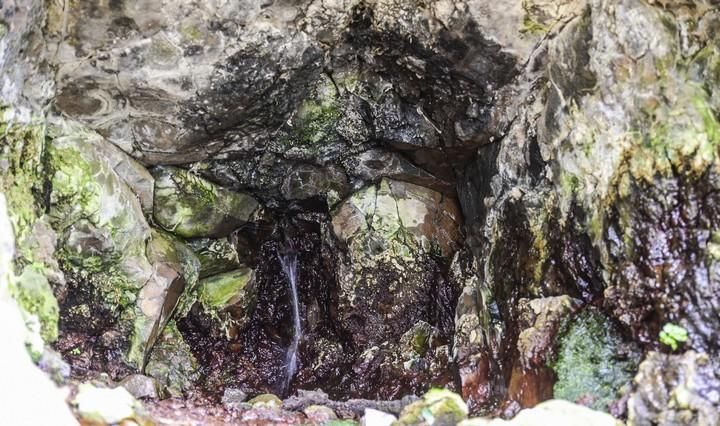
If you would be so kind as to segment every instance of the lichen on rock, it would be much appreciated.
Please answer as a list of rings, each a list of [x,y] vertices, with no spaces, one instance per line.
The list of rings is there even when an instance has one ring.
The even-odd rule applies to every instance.
[[[168,231],[185,238],[202,237],[224,238],[241,225],[252,221],[259,212],[259,204],[252,196],[227,190],[199,177],[190,171],[171,167],[160,167],[155,170],[155,194],[153,216],[159,225]]]

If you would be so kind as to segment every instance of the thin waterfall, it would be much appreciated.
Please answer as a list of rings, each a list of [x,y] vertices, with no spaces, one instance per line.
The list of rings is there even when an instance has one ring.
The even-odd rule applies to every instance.
[[[290,291],[293,315],[293,334],[291,342],[286,355],[286,375],[283,388],[283,393],[287,392],[293,377],[297,370],[298,365],[298,349],[302,334],[297,286],[297,254],[291,247],[283,253],[278,253],[279,258],[284,272],[288,279]]]

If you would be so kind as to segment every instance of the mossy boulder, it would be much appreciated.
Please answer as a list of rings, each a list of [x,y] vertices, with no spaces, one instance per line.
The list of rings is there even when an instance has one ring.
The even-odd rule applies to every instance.
[[[335,273],[339,285],[338,302],[339,323],[363,355],[356,360],[355,371],[364,378],[374,374],[413,375],[413,380],[402,380],[405,392],[421,392],[427,389],[415,385],[418,376],[425,377],[425,383],[443,386],[452,380],[445,372],[448,367],[442,348],[450,338],[454,313],[453,291],[441,265],[458,247],[461,217],[456,201],[433,190],[405,182],[384,179],[377,184],[362,188],[340,204],[332,213],[332,226],[337,239],[339,260]],[[382,398],[385,387],[377,387],[367,397]],[[432,307],[442,305],[440,310],[434,311]]]
[[[108,278],[105,282],[98,280],[98,284],[106,286],[102,290],[108,304],[114,304],[118,307],[126,306],[135,298],[132,294],[141,288],[151,274],[151,267],[145,256],[146,241],[150,238],[150,230],[136,196],[115,172],[98,147],[107,143],[102,137],[73,123],[63,122],[51,129],[53,138],[49,151],[49,161],[52,169],[51,182],[50,213],[51,223],[61,236],[61,260],[84,273],[102,274]]]
[[[411,404],[404,408],[400,414],[398,421],[392,424],[394,426],[427,425],[450,426],[454,426],[468,417],[468,407],[460,396],[448,390],[442,389],[432,389],[423,395],[422,399]]]
[[[188,246],[194,251],[200,262],[200,278],[204,278],[229,271],[240,267],[240,257],[235,243],[228,238],[214,239],[204,238],[187,241]]]
[[[193,253],[186,245],[176,238],[159,231],[153,230],[151,239],[147,245],[147,257],[152,265],[152,276],[138,293],[135,309],[134,331],[131,342],[128,358],[137,365],[144,366],[147,361],[151,349],[167,323],[176,310],[180,310],[180,314],[186,313],[194,301],[194,292],[198,279],[200,263]]]
[[[171,167],[160,167],[154,170],[155,182],[155,194],[153,216],[156,222],[166,230],[184,238],[205,237],[219,238],[227,236],[237,228],[253,220],[260,210],[259,204],[252,196],[223,188],[208,181],[187,170]]]
[[[256,299],[254,280],[254,271],[249,268],[242,268],[236,270],[202,279],[199,284],[198,293],[198,301],[206,312],[221,323],[223,328],[229,333],[231,328],[235,330],[243,327],[249,322],[251,314],[254,308]]]
[[[25,267],[21,275],[15,278],[12,282],[10,292],[25,312],[37,316],[39,320],[41,328],[41,336],[46,343],[51,343],[57,340],[58,334],[59,309],[57,301],[45,275],[42,266],[38,265],[30,265]]]
[[[640,352],[635,344],[625,341],[614,323],[598,311],[587,309],[568,322],[558,334],[556,359],[550,363],[558,378],[554,386],[554,398],[583,403],[597,410],[608,410],[609,405],[621,396],[621,390],[627,389],[640,361]]]
[[[175,397],[182,396],[183,392],[189,390],[200,377],[197,361],[193,355],[189,346],[184,340],[173,319],[164,327],[163,332],[154,345],[150,354],[148,362],[145,367],[145,373],[154,378],[164,385],[170,394]]]

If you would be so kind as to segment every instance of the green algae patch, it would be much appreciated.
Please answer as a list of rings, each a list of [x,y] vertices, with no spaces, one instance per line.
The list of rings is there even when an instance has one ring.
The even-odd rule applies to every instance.
[[[329,77],[323,76],[319,81],[311,95],[300,104],[290,122],[286,134],[281,142],[286,149],[295,147],[309,149],[322,147],[327,139],[336,138],[336,128],[343,113],[342,100],[334,83]]]
[[[585,310],[563,326],[558,336],[557,357],[550,365],[558,378],[553,389],[555,398],[563,399],[574,402],[581,401],[588,403],[590,407],[599,410],[607,410],[610,403],[617,399],[619,391],[632,380],[640,361],[640,352],[635,346],[624,341],[613,323],[599,312],[592,310]]]
[[[20,123],[14,121],[14,111],[8,107],[0,107],[0,189],[6,196],[9,215],[17,242],[22,241],[28,235],[33,224],[41,214],[42,196],[44,189],[44,175],[43,158],[45,151],[46,130],[43,120],[35,116],[30,123]]]
[[[204,307],[216,310],[225,308],[237,302],[246,297],[246,288],[248,284],[252,279],[254,275],[252,270],[248,268],[243,268],[231,272],[220,274],[201,280],[198,295],[199,300]]]

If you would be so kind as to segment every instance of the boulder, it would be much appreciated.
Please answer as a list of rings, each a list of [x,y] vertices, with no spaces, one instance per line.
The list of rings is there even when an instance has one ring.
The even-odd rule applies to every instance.
[[[190,240],[186,243],[193,251],[200,261],[200,278],[204,278],[236,269],[241,266],[240,259],[236,243],[232,242],[230,238],[214,239],[204,238]]]
[[[173,397],[181,397],[185,391],[190,390],[195,382],[200,378],[200,374],[197,362],[188,345],[179,331],[174,320],[171,320],[166,326],[153,347],[145,368],[145,373],[159,382],[168,392]]]
[[[226,237],[233,231],[243,225],[254,220],[260,209],[258,202],[250,195],[227,190],[208,181],[187,170],[170,167],[161,167],[154,170],[155,178],[155,194],[153,216],[156,222],[166,230],[184,238],[203,237],[221,238]]]
[[[338,305],[339,324],[362,352],[354,368],[359,378],[373,378],[373,368],[398,377],[412,392],[423,391],[419,377],[437,375],[440,384],[452,380],[443,373],[447,371],[441,346],[449,337],[455,295],[440,267],[440,259],[451,256],[459,244],[461,216],[455,201],[435,191],[404,182],[383,179],[380,183],[360,190],[339,205],[332,213],[332,226],[341,249],[335,274],[339,286]],[[399,347],[402,336],[420,322],[437,329],[430,353],[431,362],[410,363],[399,369],[392,367],[392,358],[406,362],[402,353],[413,359],[412,353]],[[400,396],[396,394],[383,394],[383,389],[370,387],[366,396],[390,398]],[[401,378],[410,375],[416,378],[412,380]]]
[[[701,426],[718,424],[720,420],[720,369],[716,360],[706,354],[689,351],[679,355],[670,355],[657,352],[650,352],[640,365],[639,370],[634,379],[634,389],[627,402],[628,412],[628,426],[636,426],[650,424],[668,425],[673,424],[689,424]]]
[[[411,404],[405,407],[401,413],[397,422],[393,423],[394,426],[427,425],[445,425],[450,426],[455,425],[467,418],[469,412],[467,406],[463,400],[459,395],[444,389],[432,389],[424,395],[422,399]]]

